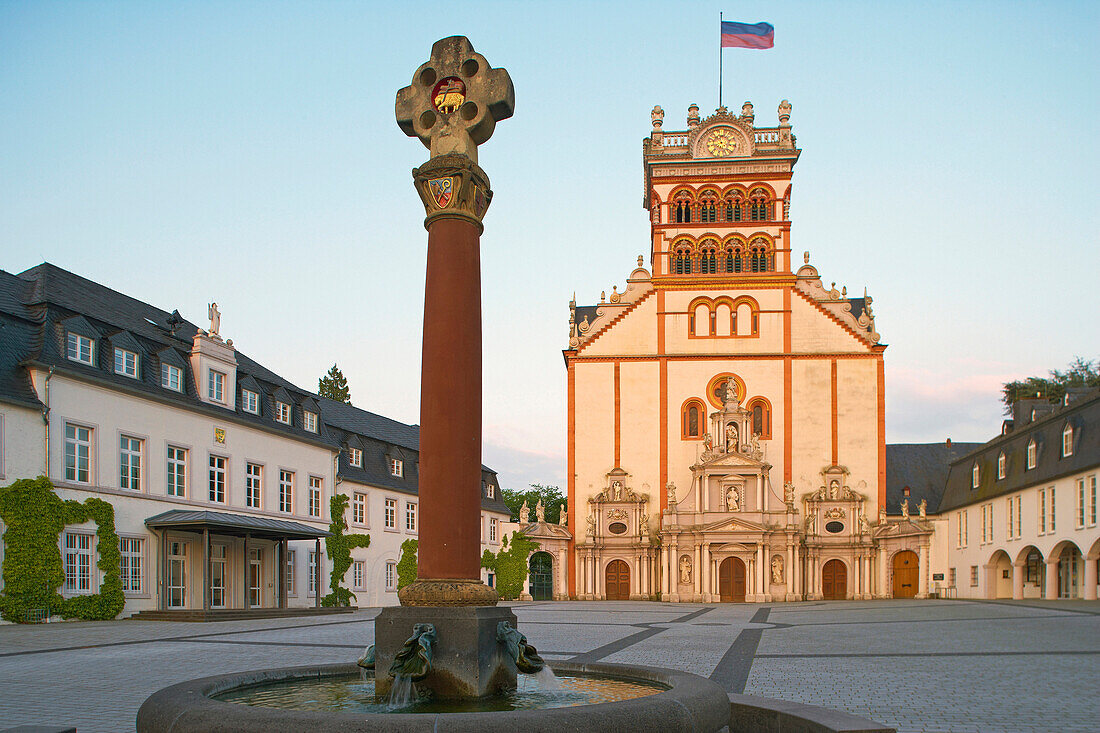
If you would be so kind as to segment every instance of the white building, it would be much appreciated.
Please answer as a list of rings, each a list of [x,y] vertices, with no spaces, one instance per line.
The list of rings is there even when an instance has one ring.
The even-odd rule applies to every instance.
[[[1025,400],[1016,404],[1012,420],[1006,420],[1001,435],[953,463],[939,511],[946,521],[947,581],[960,598],[1073,598],[1096,599],[1100,556],[1100,530],[1097,526],[1097,480],[1100,473],[1100,390],[1070,390],[1060,407],[1040,400]]]
[[[416,429],[303,391],[244,355],[220,335],[220,314],[212,307],[210,330],[45,263],[17,276],[0,272],[0,472],[5,483],[46,473],[62,499],[102,498],[112,504],[123,557],[124,617],[140,611],[190,611],[206,617],[223,609],[274,609],[315,606],[330,587],[322,540],[328,533],[330,500],[336,490],[349,494],[348,532],[373,531],[371,548],[359,550],[343,584],[358,593],[357,604],[396,604],[396,561],[400,540],[416,534]],[[63,596],[97,593],[102,574],[96,566],[95,524],[66,527],[60,538],[65,577]],[[507,519],[507,509],[497,497],[484,500],[487,521]],[[357,494],[371,506],[362,523],[356,520]],[[498,498],[495,473],[485,469],[485,483]],[[360,466],[349,463],[352,445],[358,445]],[[367,517],[379,517],[373,528]]]

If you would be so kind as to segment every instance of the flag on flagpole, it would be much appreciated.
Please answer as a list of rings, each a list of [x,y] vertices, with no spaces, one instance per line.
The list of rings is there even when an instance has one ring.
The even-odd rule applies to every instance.
[[[770,24],[765,22],[750,24],[722,20],[721,25],[721,47],[737,47],[755,49],[764,49],[774,47],[774,27]]]

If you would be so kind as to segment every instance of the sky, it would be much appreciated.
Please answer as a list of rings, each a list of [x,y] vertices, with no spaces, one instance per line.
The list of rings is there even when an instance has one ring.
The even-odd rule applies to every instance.
[[[482,239],[484,351],[484,459],[507,489],[538,483],[565,486],[565,365],[570,297],[585,305],[624,280],[649,246],[640,154],[654,104],[664,107],[666,132],[684,128],[689,103],[709,115],[718,105],[718,18],[775,25],[773,50],[724,50],[723,102],[733,110],[752,100],[758,126],[775,125],[778,102],[789,99],[801,158],[795,169],[791,214],[794,251],[808,250],[823,279],[858,295],[868,288],[886,352],[887,442],[984,441],[999,432],[1001,383],[1100,356],[1098,308],[1100,151],[1100,4],[1093,2],[770,2],[766,4],[629,2],[0,2],[0,269],[18,273],[45,260],[203,325],[209,301],[220,303],[223,334],[247,355],[309,390],[334,362],[345,372],[356,406],[417,424],[426,233],[410,170],[427,159],[427,150],[396,127],[393,100],[440,37],[465,34],[492,65],[508,69],[516,89],[516,112],[478,152],[495,194]]]

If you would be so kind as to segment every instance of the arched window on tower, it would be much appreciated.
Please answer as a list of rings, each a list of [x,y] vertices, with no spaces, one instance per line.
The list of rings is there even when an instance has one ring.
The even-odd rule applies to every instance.
[[[740,246],[733,246],[726,249],[725,266],[726,273],[738,273],[742,272],[744,268],[743,251]]]
[[[757,397],[749,401],[746,407],[751,414],[752,424],[752,432],[759,435],[761,439],[771,439],[772,435],[771,424],[771,407],[766,399]]]
[[[700,196],[699,209],[699,221],[705,223],[712,223],[717,221],[717,197],[714,191],[706,191]]]
[[[705,303],[698,303],[693,309],[691,316],[691,334],[695,336],[709,336],[714,333],[711,327],[712,319],[712,313],[710,309],[709,304]]]
[[[692,266],[689,247],[687,245],[677,246],[674,254],[673,269],[674,274],[690,274],[692,271]]]
[[[761,237],[753,240],[750,246],[750,270],[755,273],[772,271],[771,263],[771,258],[767,241]]]
[[[730,336],[733,334],[732,325],[733,318],[731,306],[728,302],[720,302],[715,306],[714,313],[714,335],[721,337]]]
[[[699,272],[703,274],[717,274],[717,249],[714,241],[707,240],[703,242],[700,248],[700,263]]]
[[[743,220],[744,209],[743,208],[744,204],[740,193],[735,192],[727,197],[724,201],[725,215],[725,221],[730,222],[739,222]]]
[[[747,299],[742,299],[735,303],[733,322],[733,333],[738,336],[755,336],[759,333],[758,310],[754,302]]]
[[[756,188],[750,194],[750,221],[767,221],[771,220],[771,207],[768,194],[766,190],[762,188]]]
[[[692,203],[690,194],[686,191],[682,191],[674,198],[673,207],[674,214],[673,218],[676,223],[690,223],[692,220]]]
[[[702,401],[696,398],[693,398],[686,401],[682,408],[682,439],[688,440],[702,438],[704,433],[704,427],[706,420],[706,410]]]

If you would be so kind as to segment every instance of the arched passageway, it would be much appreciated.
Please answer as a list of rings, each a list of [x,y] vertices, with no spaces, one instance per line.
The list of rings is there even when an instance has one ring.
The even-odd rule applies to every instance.
[[[552,558],[549,553],[541,551],[533,553],[529,562],[529,576],[530,592],[533,600],[553,600],[553,565]]]

